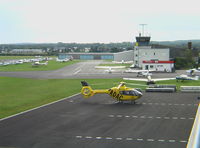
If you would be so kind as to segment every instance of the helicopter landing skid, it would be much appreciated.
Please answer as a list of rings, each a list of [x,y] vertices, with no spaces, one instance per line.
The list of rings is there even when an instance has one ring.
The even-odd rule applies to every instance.
[[[125,101],[120,100],[116,103],[129,104],[136,104],[136,101],[135,100]]]

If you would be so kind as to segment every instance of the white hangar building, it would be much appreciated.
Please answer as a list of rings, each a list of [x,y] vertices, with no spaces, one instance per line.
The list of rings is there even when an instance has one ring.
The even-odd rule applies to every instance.
[[[144,70],[151,70],[168,72],[172,72],[174,69],[174,61],[170,61],[170,49],[168,48],[153,48],[149,45],[150,41],[150,37],[144,36],[138,36],[140,37],[136,37],[136,44],[134,48],[134,62],[135,66],[143,69]]]
[[[85,53],[60,53],[58,56],[59,59],[63,59],[71,57],[73,57],[73,59],[88,60],[107,60],[120,61],[124,60],[125,61],[133,61],[133,50],[128,50],[130,51],[126,51],[115,53],[89,53],[91,52]]]

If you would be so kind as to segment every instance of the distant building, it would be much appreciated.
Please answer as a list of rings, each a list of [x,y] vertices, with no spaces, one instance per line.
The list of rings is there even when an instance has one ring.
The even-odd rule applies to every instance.
[[[15,54],[39,54],[43,53],[43,50],[41,49],[14,49],[10,51],[10,53]]]
[[[89,53],[91,52],[83,53],[65,53],[59,54],[58,58],[60,59],[69,58],[72,56],[74,58],[72,59],[88,60],[107,60],[122,61],[122,60],[127,61],[133,61],[133,50],[128,50],[130,51],[126,51],[115,53]]]

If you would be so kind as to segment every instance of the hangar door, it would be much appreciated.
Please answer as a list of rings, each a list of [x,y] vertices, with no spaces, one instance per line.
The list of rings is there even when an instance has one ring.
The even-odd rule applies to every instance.
[[[103,60],[113,60],[114,58],[114,56],[112,55],[102,55],[101,58]]]
[[[94,56],[92,55],[80,55],[80,59],[83,60],[93,60],[94,58]]]
[[[58,54],[58,59],[66,59],[67,58],[68,59],[72,56],[64,54],[60,54],[59,56]]]

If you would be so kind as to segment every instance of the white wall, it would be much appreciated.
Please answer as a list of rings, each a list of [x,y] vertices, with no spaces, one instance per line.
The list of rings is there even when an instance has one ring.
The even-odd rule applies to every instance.
[[[142,67],[143,61],[157,60],[162,61],[169,61],[170,57],[169,56],[169,52],[170,52],[169,48],[163,49],[159,49],[151,48],[151,46],[140,46],[142,47],[138,46],[140,47],[135,47],[134,52],[134,64],[138,66],[138,67]]]
[[[120,52],[118,53],[114,53],[114,61],[123,61],[121,60],[128,61],[133,61],[134,55],[134,51],[133,50],[129,50],[129,51]]]
[[[151,63],[143,63],[142,68],[144,70],[146,70],[146,67],[148,64],[149,70],[161,71],[166,72],[172,72],[173,67],[174,69],[174,64],[172,63],[157,63],[159,64]]]

